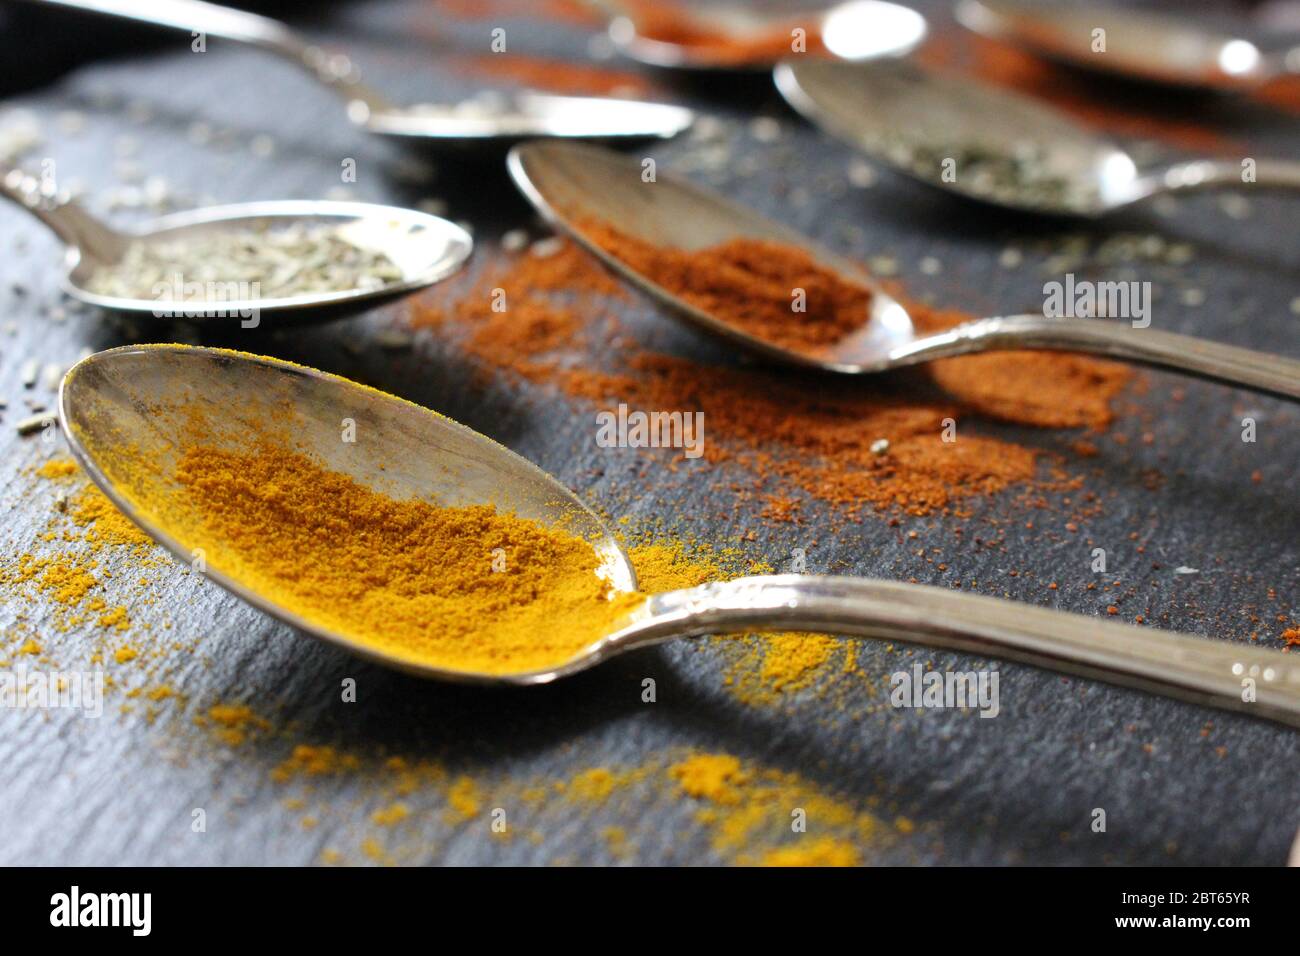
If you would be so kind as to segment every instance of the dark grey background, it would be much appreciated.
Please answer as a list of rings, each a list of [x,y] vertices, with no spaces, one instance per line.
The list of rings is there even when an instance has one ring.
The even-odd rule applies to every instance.
[[[327,807],[316,830],[303,832],[269,773],[296,741],[329,741],[362,752],[430,756],[480,779],[488,805],[527,779],[559,780],[590,765],[631,766],[688,748],[723,751],[803,774],[825,789],[917,820],[912,838],[864,850],[869,862],[1281,864],[1296,830],[1297,734],[1273,725],[1011,665],[1001,666],[1001,716],[891,710],[886,704],[887,675],[921,660],[941,669],[987,666],[958,656],[864,644],[861,678],[757,708],[739,704],[722,680],[735,650],[706,643],[642,653],[550,689],[501,694],[427,684],[371,667],[296,636],[191,575],[154,571],[158,604],[135,610],[140,644],[154,641],[145,683],[170,682],[190,698],[151,724],[111,694],[106,718],[91,722],[61,712],[0,714],[0,860],[9,863],[309,863],[330,845],[355,862],[369,812],[390,799],[357,776],[319,782],[307,803]],[[590,408],[504,381],[478,387],[458,348],[423,334],[407,353],[380,350],[374,335],[404,321],[401,305],[343,323],[281,335],[205,335],[203,340],[274,354],[367,381],[444,412],[506,443],[614,513],[663,518],[678,532],[721,544],[754,530],[753,554],[780,565],[793,547],[808,548],[811,567],[944,585],[960,579],[1026,602],[1100,614],[1115,595],[1085,591],[1091,543],[1107,548],[1126,619],[1140,613],[1157,626],[1278,646],[1300,584],[1300,425],[1293,406],[1156,373],[1123,403],[1129,408],[1090,462],[1074,461],[1103,507],[1069,535],[1070,507],[1029,511],[1013,492],[975,506],[970,518],[868,518],[836,528],[813,502],[808,525],[771,527],[709,480],[594,447]],[[739,161],[707,169],[708,143],[690,139],[653,148],[665,167],[694,175],[856,257],[895,256],[911,291],[981,314],[1039,308],[1053,250],[1073,242],[1080,274],[1156,282],[1158,327],[1296,355],[1299,201],[1251,196],[1247,216],[1209,196],[1122,217],[1095,229],[1011,217],[937,196],[883,172],[869,190],[846,186],[850,152],[806,127],[761,82],[667,85],[670,95],[724,121],[721,135]],[[316,197],[338,190],[341,160],[357,160],[356,199],[408,203],[435,196],[484,243],[533,220],[493,160],[439,161],[431,183],[413,183],[409,161],[351,127],[330,95],[275,60],[213,40],[206,55],[190,54],[187,39],[4,4],[7,107],[32,111],[46,135],[27,160],[56,157],[60,182],[82,181],[101,212],[126,135],[139,145],[130,159],[194,202]],[[58,319],[58,248],[34,220],[0,208],[0,365],[3,369],[3,549],[24,552],[49,519],[54,489],[28,474],[52,449],[13,433],[28,398],[52,402],[51,392],[24,392],[17,371],[26,358],[67,365],[82,351],[124,343],[123,331],[92,313]],[[502,24],[519,52],[585,58],[589,32],[518,15],[458,20],[425,3],[334,4],[300,23],[323,40],[346,41],[374,85],[411,97],[460,97],[478,82],[438,68],[438,49],[486,50],[489,29]],[[607,824],[624,827],[641,863],[720,861],[689,805],[661,786],[621,798],[595,814],[557,804],[533,821],[540,840],[491,841],[480,826],[452,826],[433,808],[401,832],[403,862],[533,862],[610,860],[597,834]],[[1234,98],[1195,98],[1102,85],[1102,96],[1129,96],[1164,115],[1195,116],[1261,155],[1295,156],[1300,139],[1294,117]],[[0,614],[9,659],[21,621],[65,667],[83,666],[94,632],[57,633],[44,607],[7,598]],[[245,701],[286,731],[237,749],[219,747],[189,719],[214,701]],[[717,359],[714,350],[635,301],[626,316],[650,345]],[[1193,245],[1187,265],[1118,260],[1108,239],[1124,232]],[[978,424],[981,430],[1065,453],[1078,435]],[[781,122],[777,142],[758,142],[746,124],[755,111]],[[357,677],[361,703],[338,703],[339,680]],[[1027,250],[1018,270],[996,264],[1008,244]],[[659,703],[639,703],[642,677],[658,679]],[[190,833],[192,808],[208,810],[208,833]],[[1239,440],[1244,415],[1258,420],[1258,442]],[[273,157],[249,149],[258,133],[274,137]],[[1088,829],[1095,807],[1107,810],[1108,833]],[[997,522],[1001,547],[972,547]],[[198,143],[194,123],[209,124],[219,142]],[[921,274],[923,255],[942,260],[940,276]],[[937,26],[951,32],[941,5],[925,4]],[[75,132],[57,119],[68,110],[85,115]],[[1205,292],[1202,306],[1183,305],[1186,288]],[[119,208],[115,222],[147,214]]]

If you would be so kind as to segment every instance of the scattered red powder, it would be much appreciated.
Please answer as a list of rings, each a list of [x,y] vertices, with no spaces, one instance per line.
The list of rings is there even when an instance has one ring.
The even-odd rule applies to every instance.
[[[577,247],[565,242],[558,253],[543,258],[529,253],[509,258],[475,282],[452,282],[416,304],[413,322],[460,334],[465,349],[484,368],[506,372],[603,408],[622,402],[639,409],[703,411],[708,435],[703,455],[707,462],[739,461],[755,475],[753,491],[766,495],[769,511],[790,517],[799,513],[795,489],[856,514],[864,507],[899,507],[917,515],[945,509],[973,496],[993,493],[1036,479],[1037,450],[978,434],[971,420],[978,412],[1026,425],[1104,427],[1111,419],[1110,403],[1130,377],[1125,367],[1070,355],[1042,353],[949,360],[927,374],[851,378],[779,368],[710,365],[641,348],[609,309],[610,275]],[[921,323],[950,324],[966,317],[910,304]],[[945,421],[960,422],[957,441],[944,441]],[[507,310],[493,310],[494,288],[506,290]],[[939,381],[947,395],[935,394],[926,381]],[[993,394],[985,377],[1003,376]]]
[[[638,73],[592,64],[577,63],[510,52],[506,54],[458,55],[449,58],[448,65],[458,72],[466,72],[492,79],[501,83],[521,86],[560,94],[600,96],[611,95],[650,97],[663,92],[650,79]]]

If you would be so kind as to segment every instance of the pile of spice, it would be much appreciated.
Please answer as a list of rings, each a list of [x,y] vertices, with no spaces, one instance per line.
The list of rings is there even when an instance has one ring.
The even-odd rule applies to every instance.
[[[328,469],[312,458],[263,438],[245,452],[198,444],[186,447],[175,465],[173,494],[150,490],[137,505],[188,546],[203,548],[209,564],[291,612],[375,650],[415,664],[493,674],[518,673],[565,663],[604,635],[641,596],[614,593],[597,572],[601,562],[591,545],[579,537],[485,506],[443,507],[420,500],[396,500]]]
[[[94,269],[86,288],[95,294],[117,298],[196,302],[268,299],[359,290],[372,291],[403,280],[402,270],[381,251],[353,244],[340,227],[293,224],[289,226],[201,230],[171,238],[132,242],[119,262]]]
[[[646,39],[688,48],[693,56],[703,61],[734,66],[771,63],[786,57],[793,52],[813,52],[823,49],[815,16],[802,20],[792,17],[786,22],[756,24],[739,24],[736,29],[726,29],[688,11],[677,3],[663,3],[658,0],[630,0],[623,4],[635,26],[638,35]],[[800,38],[801,49],[795,50],[796,37]]]
[[[580,227],[589,240],[685,302],[746,333],[794,351],[817,353],[862,329],[869,319],[872,294],[866,287],[847,280],[834,271],[818,264],[808,252],[796,247],[762,239],[738,238],[702,249],[686,250],[655,245],[598,220],[585,220]]]

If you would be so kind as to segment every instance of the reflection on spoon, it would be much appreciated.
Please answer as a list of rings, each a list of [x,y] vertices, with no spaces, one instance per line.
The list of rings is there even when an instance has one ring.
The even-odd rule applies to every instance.
[[[1018,44],[1047,57],[1089,69],[1165,84],[1206,89],[1241,89],[1257,86],[1282,76],[1300,74],[1300,47],[1268,53],[1246,39],[1221,32],[1183,16],[1175,17],[1099,4],[1077,3],[1044,5],[1023,0],[959,0],[956,10],[957,19],[967,27],[986,36]]]
[[[801,11],[764,11],[742,6],[713,5],[691,10],[654,2],[608,1],[599,5],[618,12],[608,30],[614,46],[627,57],[648,65],[672,69],[759,71],[794,53],[817,53],[823,51],[845,59],[861,59],[903,55],[918,46],[927,34],[926,20],[915,10],[882,0],[852,0],[829,9]]]

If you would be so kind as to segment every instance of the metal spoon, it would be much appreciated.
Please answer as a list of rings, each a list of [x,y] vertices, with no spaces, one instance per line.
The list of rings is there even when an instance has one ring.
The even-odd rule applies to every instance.
[[[1300,74],[1300,46],[1280,51],[1263,51],[1252,42],[1181,17],[1175,18],[1146,11],[1077,3],[1046,5],[1018,0],[959,0],[955,10],[958,21],[972,30],[992,38],[1019,44],[1047,57],[1093,70],[1195,89],[1249,89],[1286,75]],[[1105,51],[1094,49],[1098,29],[1104,30]]]
[[[1289,398],[1300,398],[1300,361],[1162,331],[1097,319],[1049,318],[1039,314],[977,319],[939,333],[918,334],[906,309],[852,264],[794,231],[696,185],[657,171],[656,182],[644,183],[640,161],[589,145],[536,142],[514,148],[507,162],[516,184],[543,216],[570,235],[624,279],[664,304],[677,316],[773,360],[843,373],[879,372],[947,357],[992,350],[1061,350],[1093,353],[1163,368]],[[870,310],[859,330],[821,350],[800,351],[758,337],[694,306],[639,273],[594,241],[585,230],[587,222],[604,222],[647,242],[687,250],[700,249],[736,238],[757,238],[802,247],[823,265],[872,290]]]
[[[121,313],[213,321],[252,315],[314,322],[331,320],[408,294],[455,274],[471,253],[473,240],[465,230],[443,219],[414,210],[363,203],[319,201],[275,201],[211,207],[164,216],[129,232],[118,231],[99,220],[57,189],[20,170],[0,165],[0,195],[25,209],[52,230],[67,247],[62,285],[68,294],[84,302]],[[216,298],[190,300],[179,295],[137,299],[103,295],[87,287],[96,270],[119,262],[133,243],[166,242],[217,230],[304,226],[330,229],[336,236],[360,248],[384,254],[401,271],[401,278],[374,288],[304,294],[279,298],[244,297],[251,289],[237,283]]]
[[[712,5],[689,11],[690,20],[711,35],[730,38],[740,43],[770,36],[773,30],[806,23],[810,40],[817,36],[830,54],[850,60],[903,55],[918,46],[928,33],[925,17],[910,8],[880,0],[852,0],[825,10],[792,11],[758,10],[741,6]],[[665,68],[706,71],[719,70],[741,71],[769,69],[774,61],[773,57],[739,60],[721,56],[711,47],[673,42],[639,34],[634,13],[616,0],[601,0],[596,5],[616,15],[608,27],[612,44],[624,55],[643,64]]]
[[[1261,158],[1254,161],[1255,182],[1244,182],[1242,160],[1195,159],[1144,169],[1122,148],[1035,99],[981,83],[971,77],[925,69],[910,63],[883,62],[854,64],[795,57],[778,65],[774,74],[777,87],[791,106],[811,121],[872,158],[919,181],[987,203],[1028,212],[1096,219],[1160,194],[1213,188],[1300,189],[1300,162]]]
[[[186,501],[169,477],[193,410],[208,420],[223,421],[232,407],[249,420],[285,420],[285,409],[293,409],[294,442],[329,467],[397,497],[433,498],[448,505],[486,503],[590,539],[603,562],[601,572],[618,592],[635,590],[637,577],[629,559],[601,520],[555,479],[494,441],[427,409],[326,373],[275,359],[213,349],[162,345],[121,347],[95,354],[72,367],[62,383],[59,408],[63,428],[79,463],[119,508],[161,544],[189,564],[203,540],[181,540],[141,502],[150,501],[159,480],[176,509]],[[482,684],[539,685],[576,673],[629,650],[684,636],[768,629],[818,631],[916,643],[1029,663],[1300,725],[1300,663],[1280,653],[1048,610],[952,590],[848,577],[789,575],[751,577],[650,596],[609,633],[578,655],[547,669],[503,675],[447,669],[390,657],[348,634],[332,630],[277,605],[236,573],[207,561],[204,574],[255,607],[321,640],[422,677]],[[339,442],[339,421],[361,422],[363,439],[349,445]],[[1257,701],[1242,702],[1243,677],[1256,683]],[[122,462],[122,448],[133,448],[147,470]],[[224,441],[244,443],[246,432],[237,431]]]
[[[470,102],[458,105],[420,104],[406,107],[394,105],[385,97],[359,81],[357,69],[346,55],[326,52],[296,36],[285,24],[266,17],[197,0],[32,0],[46,5],[67,7],[245,43],[277,55],[295,64],[346,101],[349,119],[373,133],[414,144],[471,145],[497,149],[526,138],[544,137],[612,139],[667,138],[686,130],[694,119],[691,110],[667,104],[610,98],[558,96],[532,92],[502,98],[500,102]]]

